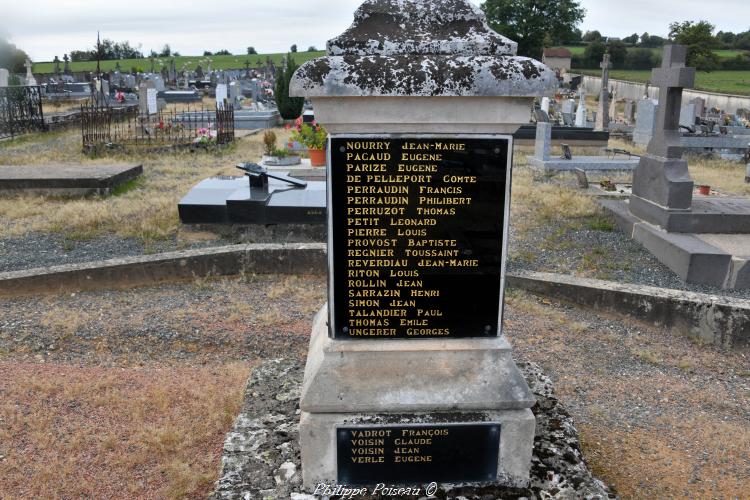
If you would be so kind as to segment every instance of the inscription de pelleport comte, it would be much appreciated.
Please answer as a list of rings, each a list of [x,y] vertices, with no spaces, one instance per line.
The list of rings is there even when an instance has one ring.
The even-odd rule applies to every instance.
[[[334,137],[331,141],[331,191],[333,296],[332,305],[332,330],[335,337],[352,339],[397,338],[479,337],[497,335],[500,316],[502,266],[504,250],[506,192],[510,141],[508,137],[400,137]]]

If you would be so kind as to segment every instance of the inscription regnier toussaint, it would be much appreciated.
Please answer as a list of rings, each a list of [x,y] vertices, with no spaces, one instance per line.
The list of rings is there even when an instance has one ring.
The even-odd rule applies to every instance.
[[[331,207],[332,255],[334,287],[332,331],[337,338],[411,338],[489,336],[497,334],[499,316],[508,157],[510,138],[397,138],[380,140],[334,137],[331,141]]]

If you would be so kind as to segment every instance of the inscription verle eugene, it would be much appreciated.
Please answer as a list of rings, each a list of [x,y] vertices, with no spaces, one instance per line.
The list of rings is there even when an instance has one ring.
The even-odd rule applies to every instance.
[[[438,477],[442,481],[456,481],[477,482],[494,480],[497,472],[500,434],[500,424],[492,423],[413,426],[391,426],[338,428],[337,433],[337,446],[338,480],[344,485],[364,485],[382,482],[393,484],[404,484],[433,481]]]
[[[470,337],[497,336],[500,317],[502,260],[503,256],[508,155],[511,150],[510,138],[415,137],[369,138],[336,136],[331,139],[331,208],[333,302],[332,329],[334,337],[350,339]]]

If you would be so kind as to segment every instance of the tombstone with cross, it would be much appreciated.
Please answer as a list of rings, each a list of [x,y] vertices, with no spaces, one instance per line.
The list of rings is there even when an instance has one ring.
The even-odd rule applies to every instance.
[[[37,82],[32,72],[32,63],[30,59],[27,59],[25,66],[27,71],[25,81],[27,86],[37,86]]]
[[[659,88],[659,103],[653,135],[647,150],[634,174],[633,185],[633,194],[630,205],[632,213],[645,220],[656,223],[663,219],[659,214],[664,211],[688,210],[692,207],[693,182],[689,174],[687,161],[682,159],[681,134],[679,128],[679,121],[683,88],[692,86],[695,79],[695,69],[686,67],[687,47],[680,45],[667,45],[664,49],[662,67],[653,69],[651,83]]]
[[[604,53],[603,60],[600,66],[602,69],[602,83],[599,103],[597,113],[597,117],[595,127],[597,131],[607,130],[609,126],[609,69],[611,68],[610,57],[609,53]]]

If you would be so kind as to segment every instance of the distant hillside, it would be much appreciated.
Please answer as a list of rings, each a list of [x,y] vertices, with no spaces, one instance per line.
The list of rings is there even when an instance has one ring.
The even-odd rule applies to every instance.
[[[251,68],[257,67],[258,60],[264,65],[268,56],[278,66],[286,53],[276,53],[274,54],[240,55],[216,56],[180,56],[174,58],[177,70],[181,71],[186,64],[189,69],[193,70],[200,64],[205,72],[207,68],[207,58],[212,60],[211,65],[213,69],[244,69],[246,61],[249,61]],[[130,59],[101,61],[100,66],[103,71],[114,70],[118,61],[122,71],[130,71],[136,68],[140,71],[150,71],[151,63],[147,57],[143,59]],[[325,51],[299,52],[291,55],[297,64],[301,64],[313,58],[324,56]],[[70,62],[71,71],[76,72],[96,70],[96,61]],[[54,73],[54,62],[41,62],[33,64],[33,72],[38,73]],[[172,57],[161,57],[154,60],[155,71],[160,71],[162,64],[168,67]],[[61,61],[60,66],[62,71],[63,65]]]

